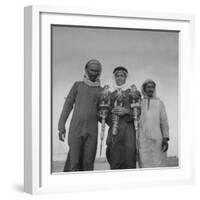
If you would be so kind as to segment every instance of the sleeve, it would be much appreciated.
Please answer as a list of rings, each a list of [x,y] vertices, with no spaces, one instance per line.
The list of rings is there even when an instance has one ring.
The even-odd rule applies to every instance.
[[[109,110],[108,115],[106,119],[106,123],[110,128],[112,125],[112,115],[111,110]]]
[[[100,92],[96,99],[97,111],[97,119],[100,123],[101,121],[100,112],[99,114],[100,110],[100,106],[98,105],[100,105],[101,97],[102,87],[100,87]]]
[[[107,117],[106,118],[106,124],[110,127],[111,127],[113,123],[112,120],[112,116],[113,118],[112,114],[112,110],[114,107],[114,98],[113,94],[109,94],[111,95],[110,98],[111,103],[110,106]]]
[[[169,138],[169,127],[167,115],[164,103],[161,101],[160,117],[160,125],[161,131],[163,138]]]
[[[58,128],[59,131],[65,131],[65,124],[68,117],[70,113],[73,108],[75,101],[77,93],[78,82],[75,82],[70,91],[68,95],[65,100],[65,103],[64,103],[62,111],[59,119]]]

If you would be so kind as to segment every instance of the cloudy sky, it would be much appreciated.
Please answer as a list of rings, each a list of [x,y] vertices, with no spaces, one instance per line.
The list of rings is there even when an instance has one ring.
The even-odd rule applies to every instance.
[[[53,94],[53,149],[53,160],[66,158],[66,152],[68,151],[67,140],[65,143],[59,142],[57,135],[57,125],[64,101],[64,97],[68,94],[69,90],[75,81],[82,79],[86,62],[91,59],[98,59],[102,64],[103,70],[101,78],[102,85],[108,84],[112,84],[112,72],[114,67],[121,65],[126,67],[129,72],[128,80],[130,84],[134,83],[139,89],[143,81],[148,78],[154,79],[157,84],[157,95],[165,102],[169,120],[171,141],[170,142],[169,155],[178,155],[178,32],[164,31],[137,30],[100,28],[80,27],[53,26],[52,33],[52,66],[53,78],[52,82]],[[66,128],[68,129],[70,118],[69,118],[66,124]]]

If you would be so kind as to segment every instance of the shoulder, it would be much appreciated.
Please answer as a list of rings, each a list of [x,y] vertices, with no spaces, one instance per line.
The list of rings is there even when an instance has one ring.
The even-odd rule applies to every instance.
[[[74,82],[74,85],[79,85],[83,83],[83,81],[78,81]]]
[[[71,88],[71,91],[76,91],[81,83],[81,81],[77,81],[75,82],[74,82]]]
[[[154,98],[161,104],[164,104],[164,102],[158,97]]]
[[[76,81],[75,83],[74,81],[73,88],[77,88],[84,83],[81,81]]]
[[[96,86],[97,89],[101,91],[103,91],[104,87],[103,88],[100,84],[100,86]]]
[[[117,93],[116,89],[115,91],[111,92],[111,96],[115,96]]]
[[[161,101],[161,99],[157,97],[158,98],[156,98],[160,106],[160,108],[166,107],[165,106],[165,105],[163,101],[162,99]]]

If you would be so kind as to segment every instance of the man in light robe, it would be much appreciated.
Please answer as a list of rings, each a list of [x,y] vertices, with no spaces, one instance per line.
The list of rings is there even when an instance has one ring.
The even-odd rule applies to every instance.
[[[141,103],[141,111],[142,111],[140,119],[139,134],[139,164],[141,168],[165,167],[167,167],[167,155],[169,136],[169,128],[166,110],[163,102],[160,98],[156,97],[156,83],[152,80],[147,80],[142,84],[142,89],[143,99]]]
[[[74,109],[72,119],[70,125],[68,137],[69,151],[66,163],[63,171],[84,171],[93,170],[97,147],[98,125],[98,117],[97,113],[98,109],[98,102],[101,90],[99,78],[101,73],[101,63],[97,60],[89,60],[85,67],[85,73],[83,81],[79,81],[75,82],[68,95],[65,101],[62,112],[60,117],[58,126],[59,134],[59,140],[64,141],[66,132],[65,128],[65,124],[68,117],[72,109]]]

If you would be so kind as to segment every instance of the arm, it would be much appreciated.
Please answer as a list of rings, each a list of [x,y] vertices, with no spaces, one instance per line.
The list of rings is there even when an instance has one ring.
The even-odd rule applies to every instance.
[[[65,124],[68,117],[70,113],[73,108],[73,107],[77,93],[77,82],[75,83],[74,84],[65,100],[65,102],[59,119],[58,128],[59,132],[61,132],[65,133]]]
[[[164,103],[161,101],[161,105],[160,116],[160,125],[161,131],[163,138],[168,138],[169,140],[169,128],[167,115]]]
[[[110,128],[112,125],[112,116],[111,109],[108,113],[108,116],[106,118],[106,123]]]
[[[161,105],[160,120],[160,124],[162,136],[163,137],[161,149],[164,153],[165,152],[168,150],[169,132],[169,127],[168,122],[167,115],[164,103],[162,102],[161,101]]]
[[[101,115],[101,110],[99,104],[100,106],[101,98],[102,88],[101,88],[99,96],[97,98],[97,104],[96,102],[97,106],[97,119],[99,123],[100,121],[100,124],[102,120]]]

